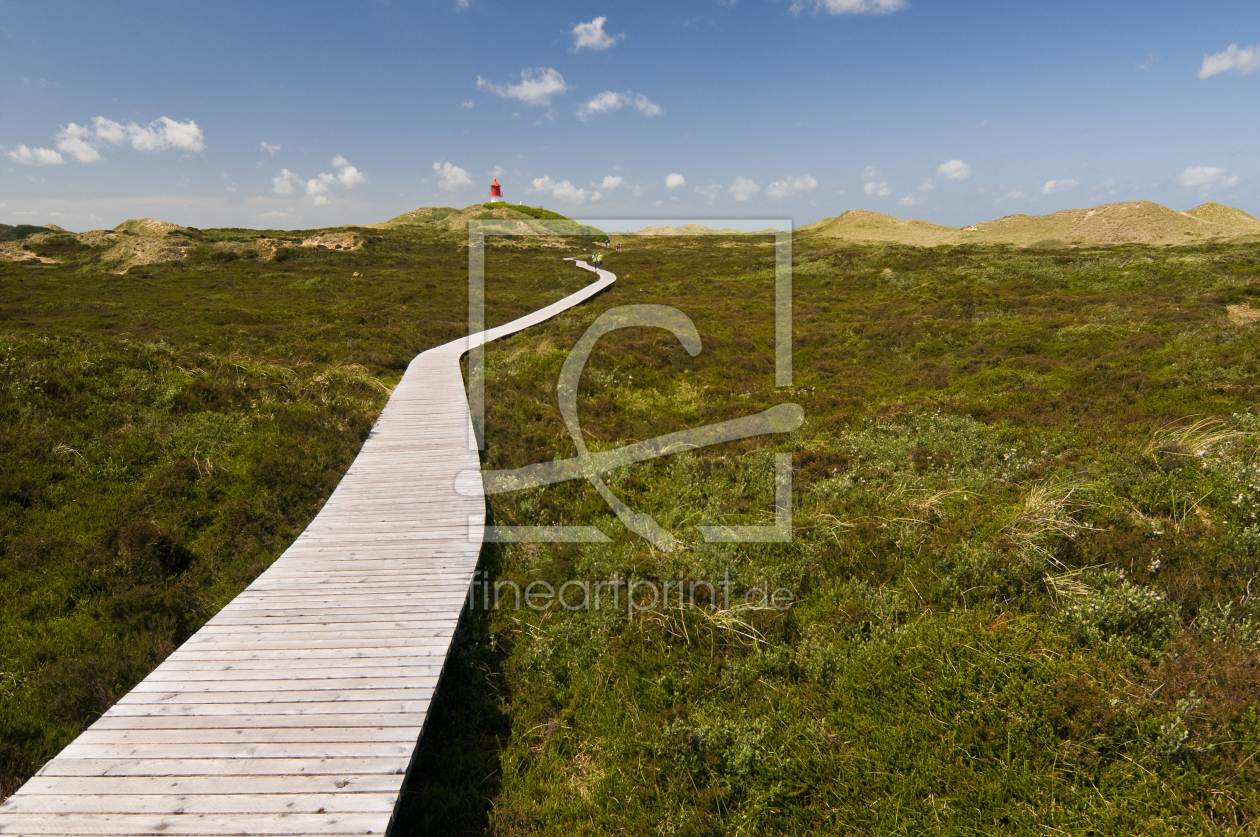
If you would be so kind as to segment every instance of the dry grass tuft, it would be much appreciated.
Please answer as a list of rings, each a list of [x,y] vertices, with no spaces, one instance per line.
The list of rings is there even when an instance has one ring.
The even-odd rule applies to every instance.
[[[1182,419],[1158,429],[1144,448],[1144,453],[1151,454],[1158,452],[1169,454],[1187,456],[1204,456],[1216,447],[1246,438],[1249,434],[1243,431],[1228,429],[1225,421],[1218,418],[1208,417],[1183,425],[1188,419]]]
[[[1086,487],[1082,484],[1049,480],[1032,486],[1014,517],[1002,530],[1002,534],[1026,556],[1038,556],[1061,568],[1065,565],[1050,551],[1053,541],[1060,537],[1074,538],[1077,532],[1095,528],[1072,518],[1072,513],[1090,508],[1092,504],[1074,495]]]

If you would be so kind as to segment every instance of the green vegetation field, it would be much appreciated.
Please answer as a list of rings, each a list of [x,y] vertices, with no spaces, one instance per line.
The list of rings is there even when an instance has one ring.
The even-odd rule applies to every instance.
[[[502,470],[575,454],[556,404],[555,383],[568,349],[602,310],[631,303],[672,304],[693,318],[705,345],[694,359],[664,330],[630,329],[601,339],[584,374],[578,405],[589,446],[601,450],[795,401],[807,414],[801,430],[647,461],[609,474],[608,483],[634,510],[651,513],[684,543],[666,554],[624,530],[592,487],[575,482],[491,498],[494,523],[600,525],[614,543],[488,545],[481,568],[494,580],[735,579],[736,590],[785,586],[800,598],[790,610],[700,607],[639,613],[508,610],[467,612],[404,797],[395,833],[868,834],[1251,834],[1260,816],[1260,589],[1259,330],[1248,306],[1260,293],[1260,246],[1058,248],[843,246],[821,239],[795,241],[795,386],[774,388],[771,238],[627,238],[606,262],[619,282],[586,305],[487,348],[486,468]],[[401,227],[358,231],[363,247],[347,252],[291,247],[284,261],[216,257],[222,242],[249,232],[195,231],[186,261],[111,273],[68,240],[38,245],[63,264],[0,264],[0,792],[9,793],[284,550],[338,481],[410,356],[465,329],[466,244],[459,233]],[[486,247],[488,319],[497,323],[579,288],[589,277],[559,259],[591,248],[589,239],[530,243],[518,238]],[[770,522],[775,452],[793,453],[795,539],[789,544],[705,544],[695,524]]]

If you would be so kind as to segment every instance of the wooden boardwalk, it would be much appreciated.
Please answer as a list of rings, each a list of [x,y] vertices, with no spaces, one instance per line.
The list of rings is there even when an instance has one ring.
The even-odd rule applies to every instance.
[[[269,569],[0,806],[0,835],[385,835],[445,661],[482,546],[485,498],[455,492],[457,474],[480,467],[459,359],[468,349],[543,321],[607,288],[617,277],[598,270],[600,280],[556,303],[502,326],[428,350],[412,360],[360,453],[315,520]]]

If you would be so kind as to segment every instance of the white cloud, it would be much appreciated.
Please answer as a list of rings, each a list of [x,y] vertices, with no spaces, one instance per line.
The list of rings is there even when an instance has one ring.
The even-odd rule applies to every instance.
[[[693,189],[699,195],[705,198],[706,204],[711,206],[714,204],[717,194],[722,190],[722,186],[711,181],[707,186],[702,188],[698,186]]]
[[[735,201],[740,202],[746,201],[760,190],[759,186],[755,181],[738,175],[729,190]]]
[[[203,133],[193,120],[178,122],[164,116],[144,126],[133,122],[124,124],[100,116],[93,118],[91,127],[71,122],[56,135],[57,149],[84,163],[96,162],[102,158],[97,146],[103,143],[118,145],[130,143],[134,149],[142,151],[160,151],[176,149],[192,152],[201,152],[206,148]],[[29,164],[58,164],[65,161],[58,151],[40,148],[31,149],[22,144],[17,152],[9,152],[13,159]]]
[[[607,18],[604,16],[600,16],[587,23],[576,24],[570,32],[573,38],[575,51],[589,49],[597,51],[606,49],[614,45],[617,41],[625,38],[624,34],[613,36],[608,35],[603,28]]]
[[[475,108],[475,102],[472,100],[468,100],[461,104],[461,108],[470,109]]]
[[[343,156],[339,155],[332,159],[332,165],[341,169],[335,173],[323,173],[307,181],[296,173],[285,168],[272,179],[274,195],[292,195],[298,187],[304,190],[307,195],[315,197],[314,205],[321,206],[327,204],[330,199],[324,196],[334,187],[351,188],[356,185],[368,182],[365,176]]]
[[[438,176],[441,188],[451,192],[460,187],[471,185],[471,179],[465,170],[448,162],[442,163],[435,162],[431,168]]]
[[[8,152],[9,156],[17,162],[27,165],[56,165],[64,162],[61,154],[54,150],[40,147],[30,148],[21,143],[16,150]]]
[[[672,173],[665,178],[665,184],[667,189],[673,189],[685,185],[686,181],[682,174]]]
[[[623,94],[610,91],[605,91],[598,94],[580,107],[577,113],[578,118],[584,120],[596,115],[620,109],[625,103]]]
[[[937,174],[946,180],[959,182],[968,179],[972,173],[971,167],[967,164],[960,160],[956,159],[942,164],[937,168]]]
[[[892,189],[888,185],[887,181],[877,181],[879,174],[877,169],[869,165],[864,168],[862,178],[865,181],[863,189],[867,196],[884,197],[892,193]]]
[[[503,98],[512,98],[533,106],[549,106],[551,96],[564,93],[569,89],[560,73],[552,68],[533,68],[521,70],[521,83],[506,85],[498,85],[478,76],[477,83],[478,88],[488,90]]]
[[[619,176],[609,175],[610,176],[605,176],[602,182],[602,189],[609,191],[621,187],[625,182],[623,177]]]
[[[588,198],[593,201],[599,200],[602,196],[598,191],[591,192],[575,186],[568,180],[557,182],[548,176],[544,176],[531,180],[532,191],[549,194],[557,199],[576,204],[584,203]]]
[[[339,155],[331,160],[332,165],[340,169],[337,173],[323,173],[305,183],[307,195],[320,195],[327,192],[334,186],[340,186],[348,189],[356,185],[367,182],[367,178],[343,156]],[[318,200],[316,205],[323,205]]]
[[[1260,68],[1260,44],[1240,50],[1236,44],[1231,44],[1226,50],[1212,55],[1205,55],[1201,68],[1198,74],[1198,78],[1205,79],[1222,73],[1233,72],[1240,74],[1247,74]]]
[[[57,134],[57,149],[70,155],[80,162],[86,163],[100,160],[101,156],[95,147],[88,141],[92,136],[92,130],[86,126],[81,126],[72,122]]]
[[[1080,185],[1075,179],[1065,179],[1063,180],[1050,180],[1041,188],[1041,194],[1046,195],[1054,194],[1068,191],[1074,189]]]
[[[931,177],[927,177],[919,189],[920,192],[926,194],[934,191],[935,187]]]
[[[795,0],[789,10],[794,13],[798,13],[808,5],[812,5],[816,11],[825,11],[833,15],[846,14],[881,14],[895,12],[905,7],[907,0],[815,0],[812,4],[808,4],[802,0]]]
[[[816,189],[817,181],[811,176],[807,174],[796,177],[788,177],[781,181],[774,181],[766,187],[767,195],[776,199],[793,196],[799,193]]]
[[[577,117],[582,120],[588,120],[594,116],[617,110],[628,105],[634,107],[647,117],[653,117],[662,114],[664,109],[649,100],[646,96],[628,91],[625,94],[611,91],[605,91],[598,94],[582,105],[576,113]]]
[[[912,195],[907,195],[897,201],[901,206],[912,207],[924,202],[927,199],[923,197],[916,197]]]
[[[205,150],[204,136],[200,127],[191,119],[180,123],[164,116],[142,127],[134,122],[123,124],[98,116],[93,119],[93,128],[96,139],[115,145],[129,143],[137,151],[161,151],[175,149],[196,153]]]
[[[281,144],[272,145],[264,141],[260,143],[260,151],[268,153],[273,156],[277,151],[281,150]]]
[[[349,188],[359,184],[366,183],[367,179],[354,165],[348,165],[343,166],[336,176],[337,181],[342,187]]]
[[[662,107],[650,101],[647,97],[640,94],[633,94],[633,106],[642,113],[646,117],[652,117],[660,115],[663,111]]]
[[[304,185],[304,181],[295,173],[285,168],[272,179],[273,183],[273,194],[288,195],[293,193],[295,183]]]
[[[1182,186],[1193,187],[1198,186],[1204,194],[1214,191],[1235,187],[1241,180],[1237,175],[1228,175],[1225,169],[1217,167],[1189,167],[1176,178]]]

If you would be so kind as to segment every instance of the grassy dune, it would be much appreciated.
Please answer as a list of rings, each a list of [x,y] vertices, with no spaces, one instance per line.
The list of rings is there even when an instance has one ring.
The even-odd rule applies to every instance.
[[[853,210],[801,228],[800,232],[808,236],[854,243],[894,243],[929,247],[950,244],[1011,244],[1021,246],[1053,247],[1074,245],[1123,244],[1182,245],[1213,241],[1254,241],[1260,238],[1260,221],[1238,209],[1211,202],[1181,213],[1150,201],[1137,201],[1080,209],[1070,209],[1043,216],[1014,215],[957,229],[917,220],[903,220],[866,210]]]
[[[736,599],[755,587],[786,587],[799,599],[790,610],[699,605],[638,613],[512,609],[467,612],[405,798],[397,833],[1044,833],[1247,834],[1260,816],[1260,720],[1256,707],[1260,670],[1258,417],[1260,330],[1247,315],[1260,292],[1260,248],[1248,244],[1163,247],[856,246],[805,233],[795,244],[795,386],[774,388],[771,239],[721,236],[625,238],[625,252],[607,257],[619,283],[581,308],[489,346],[485,467],[500,470],[574,455],[556,404],[555,383],[568,349],[602,310],[635,302],[677,306],[695,321],[705,347],[694,359],[666,332],[639,328],[607,335],[592,354],[578,399],[586,442],[597,451],[795,401],[807,414],[801,430],[647,461],[609,474],[612,490],[674,532],[684,549],[662,553],[624,530],[592,487],[575,482],[491,498],[497,524],[595,524],[614,539],[607,545],[488,545],[481,566],[492,581],[731,578]],[[8,793],[270,562],[311,518],[344,470],[408,358],[464,329],[466,245],[449,223],[354,229],[355,250],[303,247],[311,232],[190,231],[183,261],[117,269],[86,244],[59,244],[58,265],[0,262],[0,782]],[[489,320],[500,322],[578,288],[587,278],[558,257],[590,249],[589,239],[535,247],[489,243],[486,256]],[[793,453],[795,537],[790,544],[705,544],[695,524],[769,522],[775,452]],[[285,239],[286,258],[248,257],[256,237]]]

